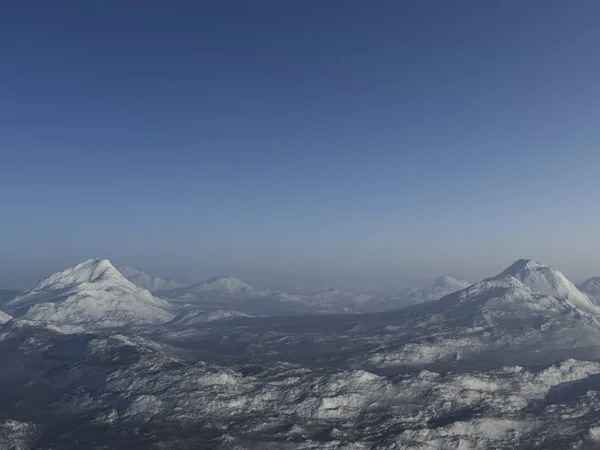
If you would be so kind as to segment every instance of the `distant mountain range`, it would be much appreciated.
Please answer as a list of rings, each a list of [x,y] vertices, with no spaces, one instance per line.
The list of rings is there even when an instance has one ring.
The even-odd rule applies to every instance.
[[[134,269],[126,266],[118,267],[119,272],[127,279],[136,285],[153,293],[171,290],[185,286],[184,285],[173,280],[160,278],[156,276],[152,276],[140,270]]]
[[[23,319],[43,322],[77,330],[83,329],[91,323],[97,328],[113,329],[127,325],[139,325],[168,322],[184,310],[209,311],[213,310],[235,311],[224,316],[346,313],[359,313],[385,311],[433,301],[470,287],[471,282],[458,275],[443,275],[428,288],[408,290],[388,296],[356,292],[339,288],[326,289],[306,294],[294,294],[257,288],[231,276],[221,276],[187,286],[172,280],[163,279],[128,267],[116,269],[108,260],[86,260],[66,270],[49,276],[25,292],[1,291],[3,311]],[[582,310],[592,310],[600,301],[600,277],[590,279],[581,284],[578,289],[562,276],[537,263],[521,260],[493,279],[528,275],[520,281],[540,292],[554,296],[567,295]],[[158,294],[160,298],[152,295],[147,288]],[[549,275],[545,278],[540,274],[548,271]]]
[[[208,308],[240,308],[250,314],[268,314],[331,313],[338,312],[355,313],[380,311],[399,308],[418,303],[435,300],[472,284],[463,277],[456,275],[442,275],[430,288],[405,290],[398,294],[377,294],[363,293],[341,288],[330,288],[302,294],[285,292],[272,292],[268,289],[255,287],[233,276],[220,276],[211,278],[205,281],[186,286],[176,282],[149,275],[141,271],[126,267],[119,270],[133,283],[177,304],[183,303]],[[253,301],[241,303],[244,299]]]

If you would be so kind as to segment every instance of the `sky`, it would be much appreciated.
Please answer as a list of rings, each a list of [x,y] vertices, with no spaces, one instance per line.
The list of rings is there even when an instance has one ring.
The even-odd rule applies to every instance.
[[[100,257],[162,275],[189,280],[227,273],[251,279],[300,279],[322,284],[351,282],[402,283],[453,271],[474,279],[495,274],[523,256],[555,266],[574,279],[600,274],[600,176],[600,1],[545,0],[488,2],[458,0],[368,1],[342,0],[173,1],[161,0],[8,0],[0,4],[0,287],[26,287],[44,275],[91,257]]]

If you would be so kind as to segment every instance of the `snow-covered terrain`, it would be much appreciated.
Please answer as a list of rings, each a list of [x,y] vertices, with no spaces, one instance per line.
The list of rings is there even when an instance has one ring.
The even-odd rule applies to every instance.
[[[0,311],[0,325],[1,325],[7,322],[12,319],[12,316],[2,311]]]
[[[218,321],[241,318],[249,318],[254,317],[239,311],[231,310],[214,310],[210,311],[196,310],[188,310],[178,316],[166,325],[169,329],[176,328],[186,328],[193,327],[214,321]]]
[[[442,298],[395,311],[365,314],[291,315],[284,317],[257,317],[233,308],[201,310],[180,303],[175,308],[125,280],[107,261],[90,260],[46,279],[8,304],[16,317],[0,327],[0,448],[137,448],[440,449],[583,449],[600,448],[600,308],[589,298],[590,292],[577,288],[558,271],[534,261],[520,260],[498,275],[465,287],[468,282],[444,277],[430,289],[460,289]],[[230,280],[215,280],[215,288],[197,292],[235,297],[240,306],[255,300],[273,303],[311,305],[311,298],[333,305],[346,295],[344,290],[330,290],[296,296],[282,293],[243,297],[248,288]],[[68,300],[90,290],[103,315],[125,317],[122,327],[107,332],[103,318],[72,307]],[[42,320],[29,311],[49,302],[69,311],[58,320]],[[144,327],[132,327],[133,323],[147,323],[145,308],[154,304],[168,315]],[[132,288],[144,308],[126,307],[112,298],[130,299]],[[86,333],[64,333],[80,329]]]
[[[24,447],[74,448],[83,438],[87,448],[114,447],[126,440],[131,445],[176,448],[330,448],[439,449],[588,448],[597,444],[600,419],[600,363],[569,359],[532,370],[507,365],[494,370],[442,373],[424,370],[391,376],[353,369],[309,368],[286,363],[244,364],[197,361],[191,352],[135,336],[118,333],[69,337],[47,330],[26,325],[0,332],[0,356],[16,355],[17,347],[33,363],[27,371],[28,383],[15,383],[9,376],[22,371],[19,357],[8,358],[0,376],[1,444],[20,442]],[[39,421],[44,417],[53,418],[47,422]]]
[[[174,289],[183,287],[182,284],[170,279],[165,279],[150,275],[142,271],[125,266],[118,268],[119,272],[130,281],[137,286],[147,290],[154,294],[163,291],[169,291]]]
[[[32,288],[3,305],[6,310],[15,316],[28,320],[55,325],[65,331],[72,332],[120,328],[151,323],[165,323],[173,318],[172,306],[167,302],[152,296],[147,290],[138,287],[126,279],[108,260],[90,259],[61,272],[56,273],[40,281]]]
[[[600,277],[593,277],[588,279],[579,285],[578,288],[581,292],[585,293],[591,301],[593,301],[595,305],[600,305]]]

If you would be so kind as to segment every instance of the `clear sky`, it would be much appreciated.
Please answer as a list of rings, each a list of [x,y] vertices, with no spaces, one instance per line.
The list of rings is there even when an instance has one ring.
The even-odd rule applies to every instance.
[[[168,276],[194,278],[227,273],[255,278],[272,276],[399,280],[454,271],[473,277],[492,275],[522,256],[541,260],[576,278],[600,273],[600,4],[597,0],[413,1],[304,0],[300,1],[11,0],[0,3],[0,287],[20,287],[54,270],[90,257],[101,257]]]

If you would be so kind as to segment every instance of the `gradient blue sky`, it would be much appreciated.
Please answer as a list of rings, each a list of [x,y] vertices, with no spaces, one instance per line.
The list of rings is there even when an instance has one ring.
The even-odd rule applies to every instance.
[[[190,278],[226,273],[253,278],[282,276],[324,280],[358,279],[399,280],[454,271],[475,278],[496,273],[519,257],[530,257],[554,265],[573,278],[600,274],[600,2],[595,0],[405,1],[304,0],[300,1],[12,0],[0,4],[0,287],[24,286],[50,271],[96,256],[168,276]]]

